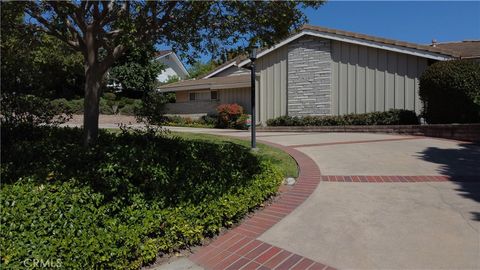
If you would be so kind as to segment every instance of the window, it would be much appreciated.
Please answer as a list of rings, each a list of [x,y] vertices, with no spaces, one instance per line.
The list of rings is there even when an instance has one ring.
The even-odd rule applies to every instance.
[[[217,91],[211,91],[211,100],[217,100],[218,98],[218,96]]]
[[[195,93],[191,93],[189,94],[190,98],[190,101],[194,101],[195,99]]]

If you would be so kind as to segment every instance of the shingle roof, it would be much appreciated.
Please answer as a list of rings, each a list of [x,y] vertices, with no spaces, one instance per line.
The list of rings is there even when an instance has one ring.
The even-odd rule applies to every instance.
[[[218,66],[213,70],[201,76],[201,78],[204,78],[209,75],[216,72],[217,71],[233,63],[235,63],[237,64],[246,59],[247,59],[247,55],[240,55]]]
[[[389,45],[399,46],[414,49],[422,50],[435,53],[439,53],[451,56],[458,57],[456,53],[446,49],[413,43],[383,38],[368,35],[364,34],[346,31],[327,28],[318,26],[308,25],[303,25],[300,30],[309,30],[327,33],[349,37],[369,41],[381,43]]]
[[[480,58],[480,40],[467,40],[465,41],[449,42],[439,43],[435,44],[436,48],[439,48],[452,51],[459,55],[462,58]]]
[[[250,75],[237,75],[233,76],[221,77],[216,77],[200,79],[196,79],[181,81],[162,86],[159,87],[159,90],[163,92],[177,91],[192,90],[200,90],[223,89],[249,87],[251,82],[250,79]]]

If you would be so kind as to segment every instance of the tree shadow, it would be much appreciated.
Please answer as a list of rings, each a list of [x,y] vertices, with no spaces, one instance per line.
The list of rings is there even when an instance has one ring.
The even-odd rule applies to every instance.
[[[446,149],[435,147],[428,147],[420,153],[420,156],[423,160],[441,165],[439,172],[441,174],[449,177],[451,181],[458,185],[457,192],[464,197],[480,203],[480,144],[472,143],[460,143],[456,149],[451,148]],[[480,211],[478,212],[470,212],[473,216],[473,220],[480,221]]]

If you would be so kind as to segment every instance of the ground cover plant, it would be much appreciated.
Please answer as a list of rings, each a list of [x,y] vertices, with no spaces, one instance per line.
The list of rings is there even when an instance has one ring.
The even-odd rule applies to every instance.
[[[154,131],[127,131],[115,132],[101,131],[98,142],[95,146],[86,147],[82,145],[82,129],[24,125],[2,125],[1,150],[1,171],[2,181],[0,242],[2,258],[2,269],[22,269],[25,259],[59,260],[63,269],[136,269],[155,260],[158,253],[166,253],[200,243],[203,238],[215,235],[224,226],[230,226],[253,208],[275,193],[284,173],[277,170],[280,166],[276,157],[270,159],[251,153],[247,147],[227,140],[216,142],[161,133]]]
[[[272,126],[333,126],[356,125],[414,125],[419,124],[419,120],[415,112],[406,110],[393,109],[385,112],[373,112],[361,114],[350,114],[338,116],[306,116],[302,117],[290,116],[283,116],[276,118],[267,120],[267,125]]]

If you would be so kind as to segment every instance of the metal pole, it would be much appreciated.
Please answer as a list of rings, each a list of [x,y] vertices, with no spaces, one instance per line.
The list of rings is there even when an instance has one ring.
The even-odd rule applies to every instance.
[[[251,113],[252,117],[251,118],[251,147],[252,149],[256,149],[256,118],[255,99],[256,101],[255,92],[255,66],[254,59],[252,59],[251,64]]]

